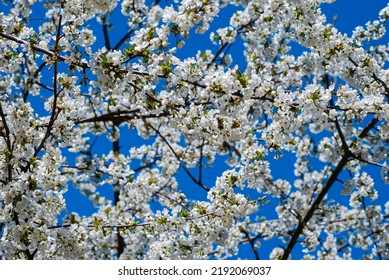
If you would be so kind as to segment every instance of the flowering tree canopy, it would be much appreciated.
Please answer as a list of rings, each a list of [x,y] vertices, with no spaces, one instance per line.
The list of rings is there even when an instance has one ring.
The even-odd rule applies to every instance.
[[[388,46],[374,43],[385,35],[385,24],[389,17],[389,5],[381,11],[375,20],[355,29],[351,36],[340,33],[321,11],[320,5],[331,0],[190,0],[176,1],[114,0],[62,0],[58,1],[9,0],[1,7],[0,18],[0,258],[5,259],[199,259],[239,257],[239,248],[246,243],[255,258],[290,259],[296,254],[307,259],[354,259],[354,251],[362,248],[366,258],[381,259],[389,242],[389,203],[376,203],[379,193],[376,186],[389,183],[389,169],[385,163],[389,150],[389,95]],[[75,188],[92,201],[97,210],[89,217],[65,210],[70,202],[64,199],[69,188]],[[286,154],[293,154],[295,164],[284,168],[294,170],[295,179],[277,178],[271,173],[275,158],[281,158]],[[212,163],[220,158],[226,159],[227,166],[210,185],[206,179]],[[226,26],[211,27],[224,10],[232,11]],[[261,255],[261,246],[271,241],[275,244],[271,254]],[[197,53],[181,55],[195,37]],[[274,212],[270,218],[262,208],[274,205]],[[382,176],[374,176],[365,169],[371,165]],[[129,135],[137,135],[145,140],[143,144],[136,143]],[[244,66],[240,67],[233,57],[244,56]],[[110,143],[99,148],[99,138],[108,138]],[[192,192],[201,193],[203,199],[190,198]],[[116,17],[121,18],[121,26],[111,24]],[[106,188],[112,191],[112,198],[102,193]],[[329,195],[344,195],[338,201]],[[236,44],[241,50],[231,51]],[[208,40],[212,47],[203,47]],[[184,183],[177,179],[185,175]]]

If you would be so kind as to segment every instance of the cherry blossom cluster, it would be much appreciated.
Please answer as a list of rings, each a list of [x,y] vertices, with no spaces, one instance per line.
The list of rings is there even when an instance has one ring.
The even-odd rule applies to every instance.
[[[383,251],[389,244],[389,202],[382,202],[381,191],[389,182],[389,92],[389,46],[379,43],[386,35],[389,5],[382,9],[375,19],[355,28],[351,36],[340,32],[321,10],[322,4],[333,0],[276,0],[234,1],[222,0],[146,1],[142,0],[100,1],[63,0],[59,1],[8,0],[0,11],[0,259],[199,259],[240,257],[241,246],[249,246],[253,258],[288,259],[357,259],[362,251],[365,259],[384,259]],[[69,211],[72,201],[66,198],[70,188],[74,188],[87,198],[96,210],[90,215]],[[287,162],[282,168],[293,171],[294,178],[279,175],[277,162]],[[231,14],[227,26],[213,27],[219,18]],[[264,249],[268,243],[281,245],[268,250]],[[295,161],[283,161],[286,155]],[[209,41],[209,49],[201,44]]]

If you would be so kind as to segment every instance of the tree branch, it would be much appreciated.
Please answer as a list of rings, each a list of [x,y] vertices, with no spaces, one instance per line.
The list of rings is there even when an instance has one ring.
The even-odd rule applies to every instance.
[[[155,128],[150,124],[145,121],[145,124],[154,130],[161,138],[166,144],[169,148],[173,154],[180,163],[180,164],[184,170],[188,175],[191,179],[191,180],[202,188],[207,191],[209,191],[209,188],[205,186],[202,182],[200,182],[193,176],[185,165],[182,160],[174,150],[173,148],[167,140],[160,132],[159,130]]]
[[[3,32],[0,32],[0,39],[3,37],[7,39],[18,43],[24,45],[31,47],[32,49],[36,51],[41,52],[51,57],[55,57],[59,60],[64,62],[70,60],[70,58],[65,56],[59,55],[56,51],[52,51],[30,43],[20,39],[15,36],[7,34]],[[86,63],[70,62],[70,65],[85,68],[90,68],[88,64]]]
[[[0,115],[5,133],[2,131],[0,131],[1,134],[5,140],[6,144],[7,144],[8,154],[7,156],[6,154],[7,160],[7,177],[6,182],[8,182],[12,181],[12,167],[10,163],[10,158],[12,154],[12,146],[10,136],[11,135],[10,132],[6,119],[2,106],[2,102],[0,100]]]
[[[332,173],[327,182],[314,201],[311,206],[306,213],[302,220],[298,223],[297,227],[288,243],[288,244],[283,253],[281,259],[285,260],[288,259],[290,254],[294,247],[297,242],[298,238],[307,224],[310,220],[328,192],[347,163],[349,159],[352,154],[349,150],[346,151],[338,163],[335,169]],[[359,139],[366,137],[367,133],[377,124],[378,120],[377,118],[374,118],[363,130],[359,135],[358,138],[353,141],[350,145],[351,147]]]
[[[252,250],[254,254],[256,260],[260,260],[260,257],[258,252],[255,247],[255,239],[256,239],[262,236],[261,235],[253,237],[251,237],[249,233],[244,229],[242,227],[241,231],[245,236],[248,243],[249,243]]]
[[[116,234],[117,240],[117,251],[118,259],[124,251],[125,245],[124,239],[121,235],[119,230],[118,229]],[[114,187],[114,205],[116,206],[120,201],[120,186],[117,184],[115,184]],[[119,140],[117,140],[113,142],[113,149],[114,155],[118,155],[120,152]]]
[[[111,49],[111,47],[108,31],[109,22],[108,24],[107,21],[108,20],[105,16],[102,16],[102,21],[103,21],[102,25],[103,29],[103,33],[105,41],[105,45],[108,51],[112,50]]]

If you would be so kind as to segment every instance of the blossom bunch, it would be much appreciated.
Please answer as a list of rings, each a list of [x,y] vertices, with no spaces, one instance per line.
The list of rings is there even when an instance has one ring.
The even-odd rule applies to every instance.
[[[248,246],[255,258],[349,259],[358,257],[359,249],[367,259],[382,259],[384,250],[389,244],[389,202],[380,200],[380,187],[389,182],[387,160],[389,152],[389,96],[388,45],[379,45],[386,32],[385,25],[389,17],[389,5],[383,8],[375,20],[355,29],[351,36],[341,33],[324,15],[321,4],[334,2],[329,0],[260,0],[250,1],[226,0],[144,1],[140,0],[100,1],[61,0],[56,1],[12,0],[0,10],[0,259],[199,259],[240,257],[241,246]],[[77,190],[91,202],[95,211],[87,216],[70,210],[72,201],[66,198],[70,188]],[[285,156],[294,158],[283,169],[292,171],[294,179],[276,171]],[[216,25],[217,20],[230,12],[230,18],[225,26]],[[282,245],[263,252],[261,248],[275,240]]]

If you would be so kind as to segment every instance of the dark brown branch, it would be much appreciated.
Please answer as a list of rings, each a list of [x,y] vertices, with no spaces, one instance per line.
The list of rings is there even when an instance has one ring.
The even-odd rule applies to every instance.
[[[35,82],[36,84],[40,86],[40,87],[45,89],[49,91],[52,91],[53,93],[54,89],[55,88],[52,88],[43,84],[39,82]]]
[[[134,227],[145,227],[151,225],[148,223],[141,224],[137,223],[134,223],[130,225],[102,225],[101,228],[106,229],[115,229],[113,228],[122,229],[126,229]],[[72,226],[72,224],[65,224],[63,225],[51,226],[47,228],[50,229],[55,229],[64,228],[68,228]],[[96,228],[96,226],[94,225],[87,225],[88,228]]]
[[[387,84],[374,73],[372,73],[372,78],[377,82],[383,86],[385,90],[385,95],[387,98],[389,103],[389,88]],[[349,61],[355,66],[358,67],[358,63],[354,61],[351,57],[348,57]]]
[[[117,251],[118,259],[124,251],[125,245],[124,239],[121,235],[119,230],[118,229],[116,234],[117,238]],[[117,184],[115,184],[114,187],[114,205],[116,206],[120,201],[120,191],[119,187],[121,187]],[[114,155],[118,155],[120,152],[119,140],[117,140],[113,142],[113,149]]]
[[[244,229],[242,227],[241,231],[245,236],[248,243],[249,243],[252,250],[254,254],[256,260],[260,260],[260,257],[258,252],[255,247],[255,241],[257,237],[258,239],[261,235],[253,237],[251,237],[249,233]]]
[[[340,126],[339,121],[337,117],[335,117],[335,126],[338,133],[340,137],[342,143],[342,147],[345,153],[349,153],[349,149],[345,138]],[[325,74],[323,80],[326,86],[326,90],[330,88],[330,82],[329,75],[327,74]],[[330,100],[330,105],[333,106],[334,106],[334,102],[332,97]]]
[[[7,156],[7,177],[6,182],[8,182],[12,181],[12,167],[10,163],[10,159],[12,152],[12,146],[10,136],[10,132],[6,119],[2,106],[2,104],[0,101],[0,115],[5,133],[2,131],[0,131],[1,134],[5,140],[7,145],[8,153],[11,154]]]
[[[0,32],[0,40],[2,37],[18,43],[23,45],[30,46],[33,50],[44,53],[45,54],[53,58],[56,58],[61,61],[68,61],[69,59],[68,57],[60,55],[54,51],[49,50],[36,45],[37,44],[30,44],[30,43],[20,39],[15,36]],[[71,62],[70,65],[85,68],[90,68],[88,64],[85,63]]]
[[[28,81],[29,81],[27,85],[26,89],[23,96],[23,101],[26,102],[29,95],[29,91],[32,85],[35,83],[39,85],[40,83],[34,80],[38,79],[37,78],[39,74],[44,68],[46,66],[46,62],[43,62],[34,73],[32,76],[34,78],[29,79]],[[26,65],[28,73],[29,72],[30,72],[28,68],[28,63]]]
[[[145,121],[144,121],[147,126],[151,128],[152,128],[152,130],[156,132],[166,144],[169,148],[173,154],[180,163],[180,164],[184,170],[193,182],[198,185],[202,188],[207,191],[209,191],[209,188],[205,186],[202,182],[200,182],[193,176],[185,165],[183,161],[180,157],[175,151],[166,138],[161,134],[159,130],[155,128],[150,124]]]
[[[56,38],[56,39],[54,47],[54,57],[53,55],[54,63],[54,77],[53,86],[54,94],[53,99],[52,112],[46,132],[38,147],[36,149],[33,158],[35,158],[43,148],[47,140],[51,134],[52,128],[54,125],[54,123],[57,118],[60,111],[59,109],[57,112],[57,104],[59,95],[61,91],[58,91],[58,62],[57,58],[59,42],[60,38],[60,33],[62,21],[62,15],[59,16]],[[29,167],[30,163],[29,163],[27,169],[26,167],[26,171]]]
[[[113,49],[117,50],[131,35],[135,30],[134,29],[130,29],[119,41],[113,48]]]
[[[374,80],[381,84],[384,87],[385,91],[385,95],[387,98],[389,103],[389,88],[387,84],[374,73],[373,72],[373,76],[372,76]]]
[[[136,173],[144,169],[148,168],[152,166],[156,163],[159,158],[157,157],[155,157],[153,161],[150,162],[139,167],[134,169],[133,171]]]
[[[376,239],[375,232],[373,229],[373,225],[372,224],[366,208],[366,205],[364,197],[360,198],[362,205],[364,212],[365,212],[369,227],[371,231],[371,235],[373,240],[374,247],[376,248],[378,257],[381,261],[382,260],[382,256],[380,252],[380,247],[379,247]]]
[[[202,177],[203,161],[203,149],[205,141],[205,138],[204,140],[203,138],[202,143],[200,146],[200,151],[199,168],[199,173],[198,182],[202,183]]]
[[[127,32],[118,42],[118,43],[112,48],[116,50],[120,48],[120,47],[131,35],[136,29],[137,28],[141,26],[141,23],[139,23],[137,27],[134,28],[127,31]],[[162,0],[156,0],[150,7],[149,5],[149,10],[156,5],[158,5],[158,3]]]
[[[297,227],[288,243],[288,244],[283,253],[281,259],[285,260],[288,259],[290,254],[297,242],[298,238],[307,224],[310,220],[328,192],[334,183],[336,182],[337,178],[347,163],[352,154],[349,150],[346,151],[338,163],[335,169],[332,173],[327,182],[314,201],[302,220],[298,223]],[[374,118],[362,131],[359,135],[350,145],[351,147],[357,141],[367,136],[368,132],[377,124],[378,120],[377,118]]]
[[[107,21],[108,19],[104,16],[102,16],[103,25],[102,23],[103,31],[104,39],[105,41],[105,45],[108,51],[112,50],[111,49],[111,47],[108,31],[109,23]]]
[[[141,119],[156,118],[163,117],[171,115],[167,113],[160,114],[156,114],[144,115],[140,116],[136,114],[140,110],[136,109],[138,110],[128,111],[127,113],[117,112],[109,113],[94,117],[81,120],[74,120],[75,125],[76,124],[88,123],[97,122],[109,122],[109,121],[117,123],[119,125],[121,122],[128,121],[136,119]]]

